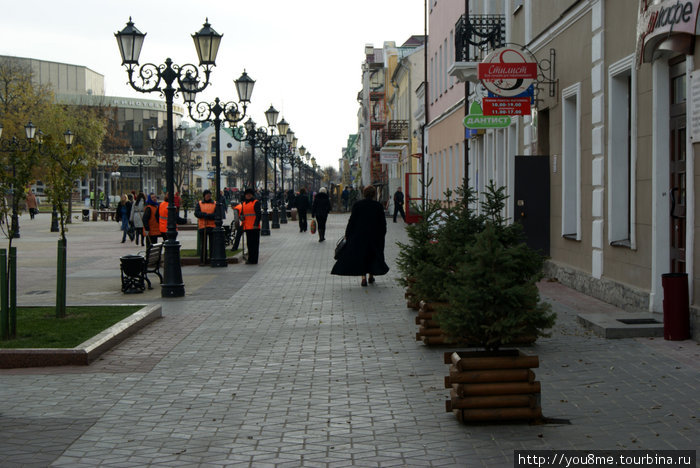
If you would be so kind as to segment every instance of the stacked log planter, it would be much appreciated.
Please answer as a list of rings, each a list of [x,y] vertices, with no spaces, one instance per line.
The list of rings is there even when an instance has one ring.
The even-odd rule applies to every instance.
[[[446,411],[454,413],[459,421],[464,423],[524,420],[531,421],[541,420],[542,414],[540,399],[540,382],[535,381],[535,373],[530,369],[539,367],[538,357],[526,355],[516,350],[492,353],[476,352],[445,353],[445,363],[450,365],[450,375],[445,378],[445,387],[451,389],[450,399],[446,401]]]
[[[419,307],[416,319],[416,324],[419,325],[419,330],[416,334],[416,341],[423,341],[425,345],[441,344],[445,344],[445,334],[438,324],[435,317],[438,312],[440,307],[448,304],[446,303],[438,303],[421,301]]]
[[[413,292],[412,293],[411,286],[416,282],[416,278],[407,278],[408,286],[405,295],[406,300],[407,298],[407,307],[415,310],[419,310],[419,300]]]

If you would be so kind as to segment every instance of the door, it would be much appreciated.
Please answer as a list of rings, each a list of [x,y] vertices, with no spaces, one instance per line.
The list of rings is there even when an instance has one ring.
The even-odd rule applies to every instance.
[[[670,152],[669,156],[670,168],[669,202],[670,218],[670,273],[686,273],[685,259],[686,239],[686,90],[685,59],[680,61],[674,61],[670,63],[670,104],[671,116],[670,123]]]
[[[550,249],[550,191],[549,168],[549,156],[515,156],[514,172],[515,176],[514,184],[513,211],[515,215],[515,221],[521,223],[524,229],[527,245],[548,257]]]

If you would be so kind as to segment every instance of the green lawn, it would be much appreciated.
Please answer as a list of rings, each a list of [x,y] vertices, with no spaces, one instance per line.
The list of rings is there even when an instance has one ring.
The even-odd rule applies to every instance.
[[[76,306],[67,308],[67,314],[65,318],[59,319],[55,317],[55,309],[51,307],[18,307],[17,312],[17,339],[0,341],[0,348],[73,348],[139,310],[142,306]]]

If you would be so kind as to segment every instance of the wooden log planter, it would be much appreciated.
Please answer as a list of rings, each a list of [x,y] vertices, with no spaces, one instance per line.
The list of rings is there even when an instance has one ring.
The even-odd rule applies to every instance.
[[[419,325],[419,330],[416,334],[416,341],[423,341],[426,345],[437,344],[447,343],[444,332],[440,329],[438,324],[434,317],[434,315],[438,312],[440,307],[448,304],[444,303],[438,303],[421,301],[418,311],[418,314],[415,320],[417,325]]]
[[[542,419],[540,396],[541,389],[540,382],[535,381],[535,373],[530,369],[539,367],[538,357],[526,355],[517,350],[510,350],[493,353],[479,352],[445,353],[445,363],[450,365],[450,375],[445,377],[445,387],[450,389],[450,399],[446,401],[446,412],[453,412],[459,421],[464,423],[496,421],[513,421],[517,420],[538,421]]]

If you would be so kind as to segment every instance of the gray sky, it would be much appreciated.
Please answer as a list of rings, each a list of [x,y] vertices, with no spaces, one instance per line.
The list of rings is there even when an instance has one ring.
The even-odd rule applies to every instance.
[[[161,99],[157,93],[139,94],[126,84],[127,75],[122,66],[114,33],[122,29],[131,15],[138,30],[147,34],[139,62],[162,64],[168,56],[177,64],[196,63],[196,54],[191,35],[200,29],[206,18],[223,37],[209,89],[198,96],[198,100],[237,100],[233,80],[239,77],[244,68],[256,83],[248,113],[259,124],[265,123],[264,112],[272,103],[290,124],[300,141],[323,167],[332,164],[335,168],[348,135],[357,129],[357,94],[361,88],[361,67],[366,42],[380,48],[384,41],[395,41],[399,46],[413,34],[423,35],[424,0],[354,0],[349,2],[334,0],[188,0],[117,0],[41,0],[33,2],[4,2],[0,19],[0,55],[10,55],[83,65],[105,76],[105,90],[108,95]]]

